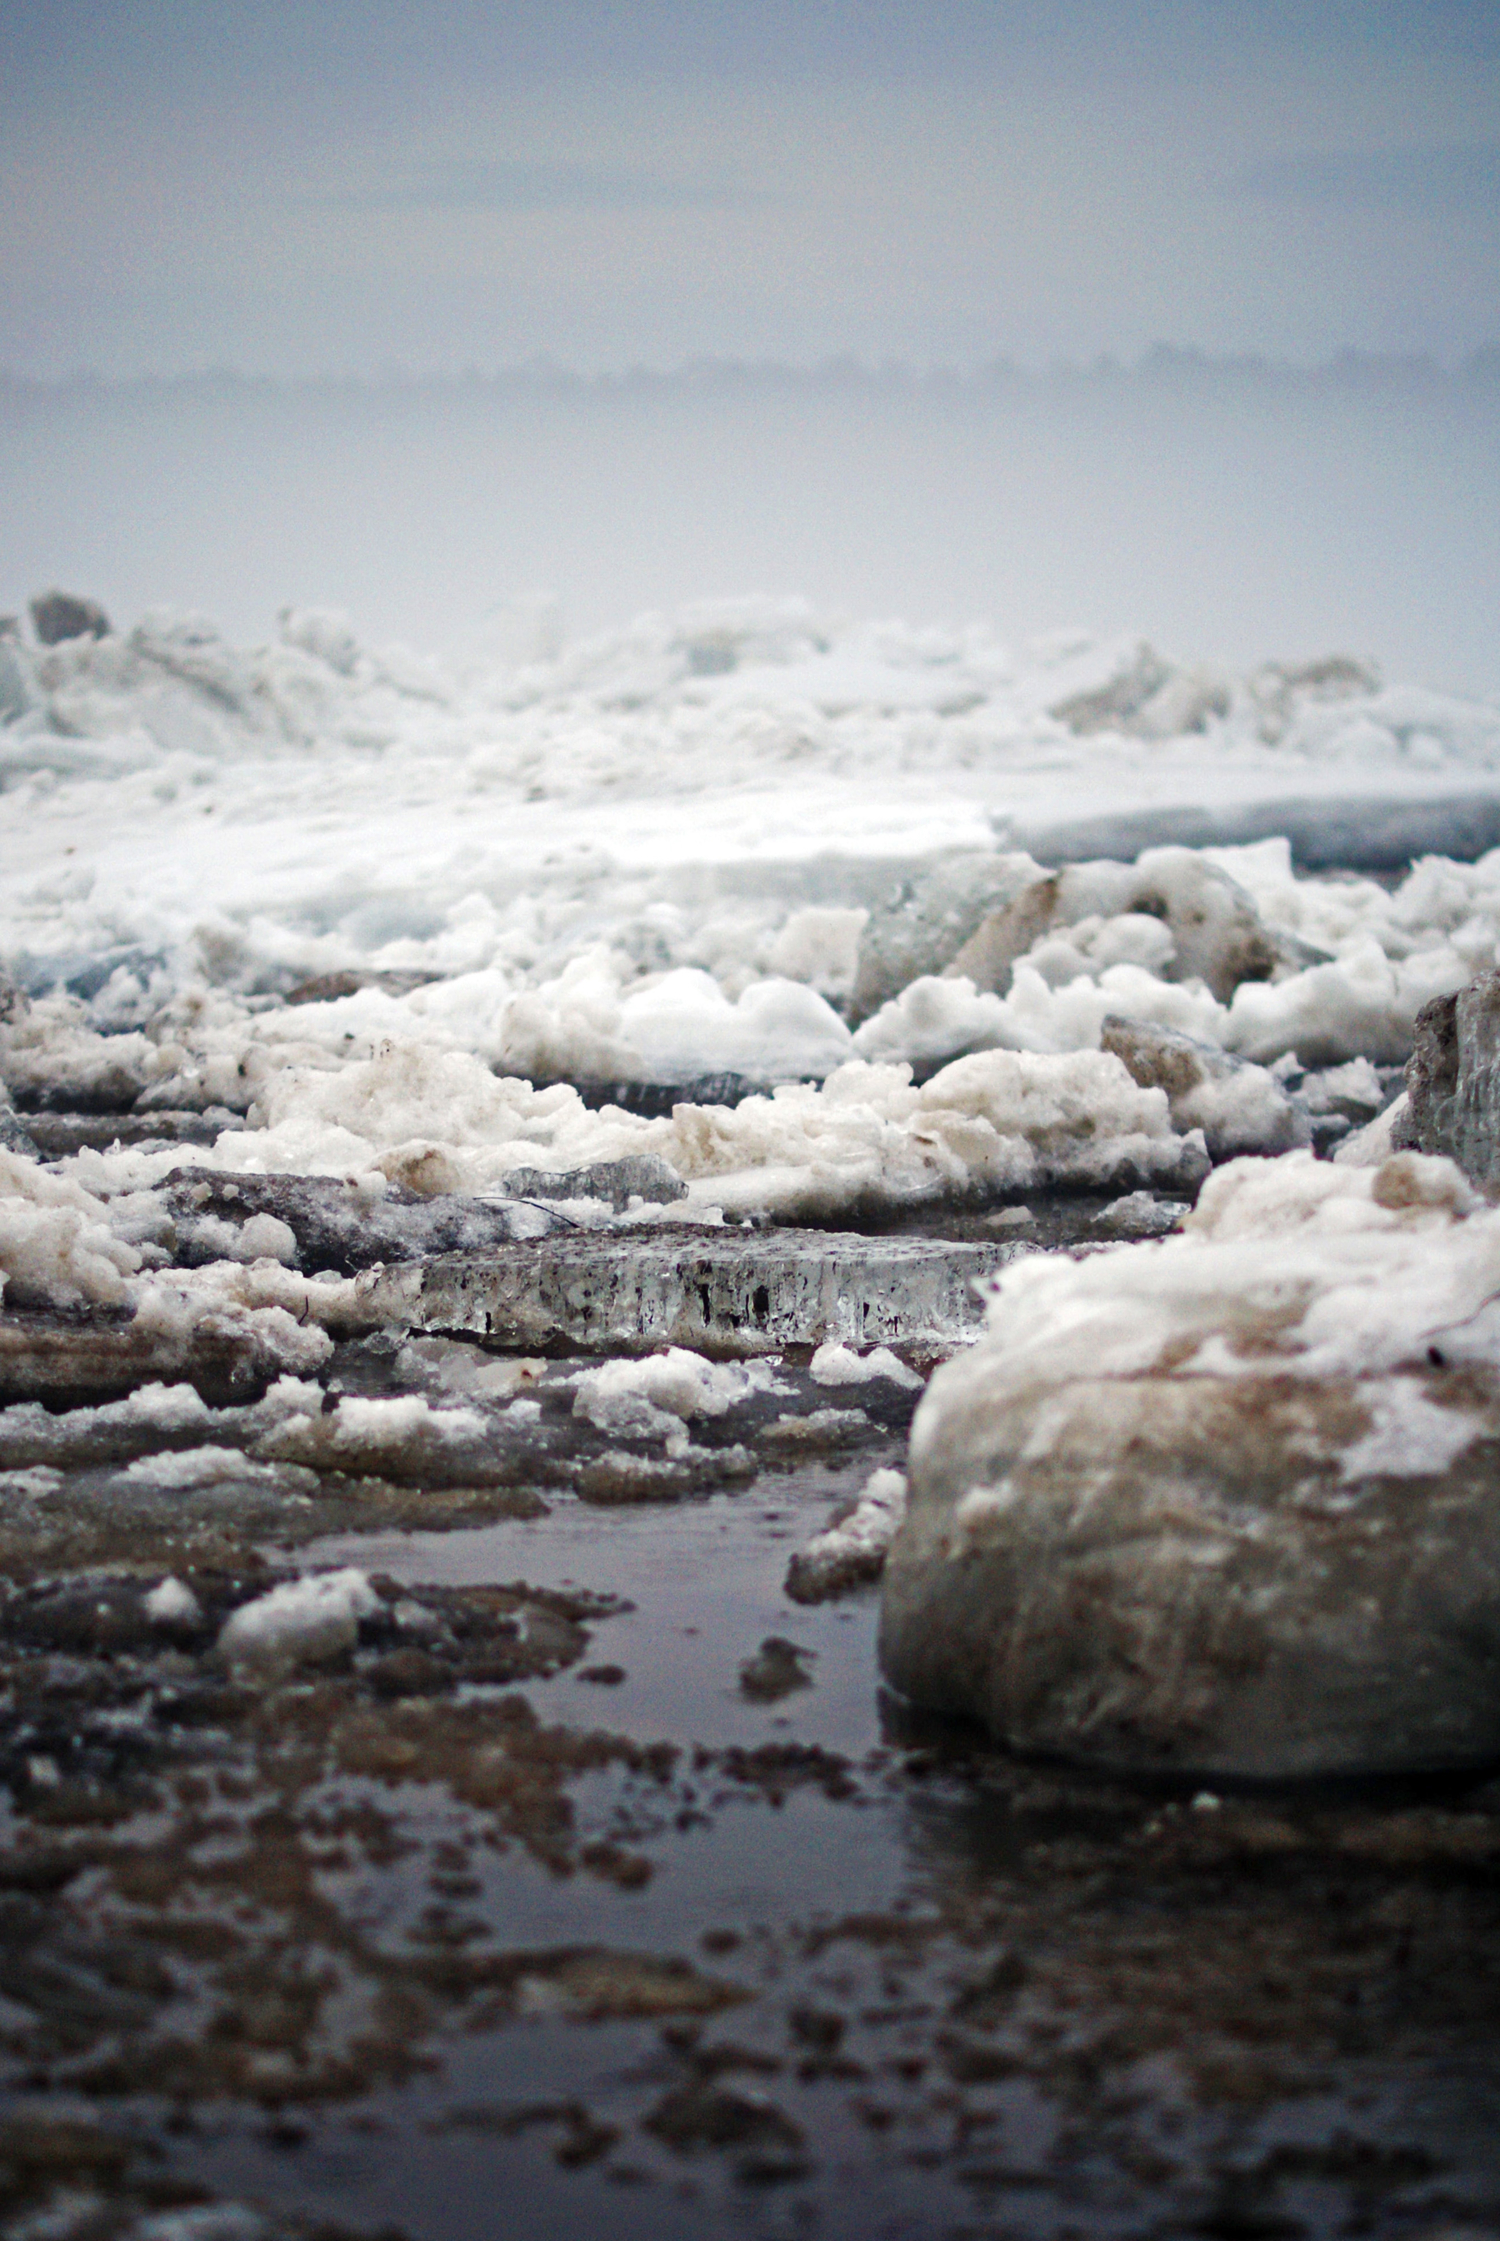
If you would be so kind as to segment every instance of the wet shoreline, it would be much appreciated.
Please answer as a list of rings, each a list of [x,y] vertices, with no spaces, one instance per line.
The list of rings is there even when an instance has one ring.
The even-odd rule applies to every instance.
[[[721,1418],[692,1425],[704,1477],[671,1500],[591,1501],[584,1474],[613,1438],[574,1412],[584,1358],[545,1358],[516,1390],[541,1411],[516,1433],[531,1461],[484,1487],[417,1465],[405,1481],[247,1460],[245,1478],[152,1484],[151,1461],[223,1445],[213,1410],[173,1442],[102,1426],[117,1453],[5,1471],[8,1595],[0,1614],[4,1763],[12,1800],[0,1854],[0,2155],[7,2233],[190,2241],[213,2203],[227,2237],[333,2232],[458,2241],[504,2202],[506,2232],[1236,2235],[1483,2233],[1499,2212],[1500,1788],[1483,1769],[1422,1783],[1264,1787],[1119,1781],[1016,1760],[973,1729],[903,1712],[876,1684],[873,1588],[809,1608],[785,1596],[787,1561],[881,1468],[901,1462],[914,1395],[893,1383],[819,1389],[796,1350]],[[218,1649],[224,1616],[284,1578],[358,1567],[379,1604],[344,1649],[286,1670],[240,1671]],[[340,1344],[322,1377],[327,1407],[416,1389],[459,1402],[432,1365],[519,1361],[456,1343],[425,1357],[368,1339]],[[1094,1204],[1038,1205],[1037,1244],[1094,1242]],[[200,1621],[155,1627],[142,1600],[168,1574],[197,1598]],[[711,1458],[740,1451],[755,1470],[716,1488]],[[789,1447],[767,1431],[824,1418]]]

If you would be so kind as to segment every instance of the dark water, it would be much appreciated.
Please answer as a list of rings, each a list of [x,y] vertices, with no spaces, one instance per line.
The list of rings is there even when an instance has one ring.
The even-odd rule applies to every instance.
[[[1500,2223],[1500,1783],[1470,1779],[1268,1791],[1137,1785],[1016,1761],[975,1731],[912,1716],[880,1690],[874,1588],[813,1608],[785,1596],[787,1560],[879,1466],[901,1461],[911,1397],[891,1386],[820,1389],[788,1367],[786,1387],[711,1426],[720,1457],[755,1448],[758,1476],[698,1499],[597,1507],[557,1482],[458,1487],[324,1477],[317,1491],[157,1490],[97,1459],[47,1494],[8,1480],[0,1508],[12,1585],[0,1608],[0,1767],[12,1801],[0,1832],[0,2236],[17,2241],[249,2241],[249,2229],[202,2223],[212,2205],[254,2204],[280,2235],[825,2235],[1388,2236],[1397,2241],[1486,2233]],[[213,1644],[223,1616],[286,1570],[354,1565],[376,1580],[380,1601],[353,1648],[289,1670],[227,1671]],[[869,1422],[787,1467],[764,1441],[773,1417],[866,1405]],[[190,1581],[205,1615],[166,1638],[142,1617],[141,1593],[169,1570]],[[403,1356],[347,1348],[333,1379],[347,1391],[386,1389]],[[559,1460],[578,1432],[562,1363],[540,1423]]]

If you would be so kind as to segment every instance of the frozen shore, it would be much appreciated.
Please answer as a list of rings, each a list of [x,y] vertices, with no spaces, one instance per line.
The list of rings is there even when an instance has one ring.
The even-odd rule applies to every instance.
[[[0,1771],[12,1812],[0,1863],[0,2085],[32,2129],[64,2091],[124,2111],[215,2227],[157,2209],[132,2147],[101,2178],[87,2127],[11,2192],[68,2241],[280,2241],[308,2230],[279,2138],[359,2123],[360,2219],[387,2185],[421,2232],[472,2231],[474,2199],[428,2210],[422,2157],[476,2137],[563,2229],[639,2199],[650,2232],[729,2229],[767,2190],[839,2231],[843,2192],[956,2219],[1001,2197],[1188,2222],[1240,2170],[1218,2129],[1253,2049],[1276,2123],[1316,2091],[1360,2145],[1315,2167],[1351,2217],[1364,2196],[1373,2065],[1449,2058],[1493,1947],[1496,1356],[1492,973],[1500,956],[1500,712],[1384,684],[1347,657],[1236,676],[1173,667],[1133,642],[1001,648],[983,635],[826,623],[794,605],[750,601],[663,618],[524,667],[369,652],[333,616],[287,616],[276,645],[242,652],[180,617],[50,648],[0,639],[0,1079]],[[1421,1795],[1230,1795],[1241,1778],[1436,1771]],[[1357,1933],[1357,1969],[1310,1923],[1305,1891]],[[907,1701],[877,1696],[874,1592],[885,1575],[885,1670]],[[250,2120],[227,2182],[205,2140]],[[1056,1752],[1107,1776],[1040,1773],[1015,1752]],[[1281,2216],[1283,2167],[1268,2161],[1255,2215]],[[1120,1929],[1117,1890],[1169,1932]],[[1151,2161],[1169,2103],[1178,2164]],[[1088,2171],[1054,2111],[1083,2116]]]

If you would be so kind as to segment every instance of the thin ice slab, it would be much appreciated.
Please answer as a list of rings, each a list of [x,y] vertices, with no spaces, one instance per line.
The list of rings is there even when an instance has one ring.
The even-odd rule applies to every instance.
[[[752,1356],[835,1340],[860,1346],[892,1342],[916,1349],[943,1349],[976,1335],[983,1317],[976,1284],[1025,1249],[1012,1242],[990,1244],[781,1230],[765,1234],[617,1239],[560,1237],[369,1271],[358,1279],[360,1307],[374,1319],[419,1329],[471,1334],[505,1347],[630,1352],[673,1343],[722,1357]]]
[[[252,1401],[287,1365],[254,1331],[196,1327],[182,1336],[110,1315],[69,1317],[0,1312],[0,1406],[35,1400],[49,1407],[71,1408],[123,1397],[144,1383],[163,1380],[189,1383],[213,1406]]]

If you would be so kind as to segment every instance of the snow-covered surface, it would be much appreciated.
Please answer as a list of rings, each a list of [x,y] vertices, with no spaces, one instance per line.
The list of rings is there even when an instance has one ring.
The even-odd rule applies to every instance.
[[[437,1409],[419,1394],[374,1398],[344,1396],[325,1412],[321,1399],[308,1413],[289,1414],[262,1437],[256,1452],[264,1460],[316,1468],[375,1473],[406,1470],[484,1434],[488,1424],[480,1411],[458,1405]]]
[[[1213,1174],[1179,1235],[1090,1257],[1026,1256],[995,1278],[983,1341],[935,1375],[913,1424],[913,1482],[963,1469],[957,1457],[984,1452],[996,1425],[1018,1409],[1030,1412],[1024,1459],[1034,1463],[1075,1430],[1073,1403],[1048,1408],[1046,1392],[1074,1385],[1092,1395],[1100,1439],[1107,1441],[1111,1390],[1171,1386],[1186,1410],[1214,1411],[1223,1386],[1299,1380],[1353,1397],[1353,1407],[1304,1424],[1299,1468],[1314,1471],[1321,1454],[1336,1457],[1342,1474],[1442,1471],[1461,1449],[1491,1432],[1494,1404],[1488,1385],[1469,1390],[1449,1374],[1460,1364],[1500,1367],[1500,1211],[1485,1210],[1453,1163],[1402,1152],[1375,1166],[1318,1162],[1306,1151],[1273,1160],[1237,1160]],[[957,1503],[957,1524],[987,1519],[1010,1498],[1004,1473],[989,1474]],[[1436,1402],[1426,1394],[1437,1374],[1450,1378]]]
[[[1219,1168],[1177,1236],[1080,1259],[1034,1255],[999,1273],[983,1340],[935,1372],[913,1422],[908,1510],[885,1564],[881,1660],[892,1683],[924,1706],[976,1713],[1015,1745],[1113,1763],[1264,1775],[1394,1770],[1492,1761],[1497,1732],[1487,1671],[1498,1575],[1494,1460],[1500,1448],[1500,1210],[1485,1208],[1452,1162],[1403,1151],[1372,1167],[1322,1162],[1304,1151]]]
[[[39,1168],[35,1162],[0,1148],[0,1295],[15,1305],[75,1306],[84,1304],[118,1306],[126,1298],[126,1279],[141,1267],[139,1254],[111,1230],[107,1208],[77,1184]]]
[[[157,1345],[164,1360],[187,1345],[200,1325],[221,1333],[253,1334],[270,1357],[291,1373],[315,1369],[332,1350],[325,1326],[354,1313],[352,1284],[313,1283],[275,1258],[249,1259],[244,1252],[201,1268],[146,1271],[142,1253],[129,1240],[150,1195],[125,1189],[111,1205],[68,1177],[0,1149],[0,1299],[12,1306],[129,1308],[137,1334]],[[272,1221],[264,1227],[280,1232],[285,1225]]]
[[[694,1209],[833,1215],[863,1200],[1077,1184],[1187,1187],[1193,1127],[1276,1150],[1271,1089],[1235,1076],[1166,1114],[1098,1061],[1108,1017],[1164,1027],[1258,1064],[1400,1063],[1420,1004],[1497,960],[1500,849],[1472,864],[1426,858],[1394,889],[1372,878],[1295,877],[1287,843],[1147,848],[1135,862],[1071,863],[1055,878],[1014,842],[1061,820],[1295,801],[1336,820],[1358,799],[1494,802],[1500,789],[1500,710],[1394,684],[1348,658],[1240,675],[1170,667],[1132,641],[1066,633],[1013,649],[979,627],[953,631],[822,618],[801,603],[760,598],[660,614],[522,667],[363,649],[338,616],[292,613],[272,646],[235,649],[201,619],[161,613],[104,640],[7,651],[18,682],[0,733],[0,957],[33,1001],[5,1006],[0,1069],[20,1103],[197,1111],[223,1122],[216,1146],[79,1156],[66,1172],[112,1216],[0,1175],[0,1262],[19,1293],[108,1303],[164,1256],[143,1206],[132,1236],[117,1205],[183,1163],[379,1177],[422,1192],[501,1190],[507,1173],[656,1152],[691,1183]],[[655,1122],[587,1111],[568,1083],[689,1083],[724,1074],[786,1088],[726,1115],[714,1100]],[[913,881],[952,940],[860,1016],[860,978],[892,933],[892,894]],[[958,923],[975,862],[1007,865],[1027,925]],[[289,1263],[295,1244],[270,1217],[221,1240],[225,1260]],[[923,1088],[901,1075],[958,1060]]]
[[[827,1386],[847,1385],[885,1379],[909,1390],[920,1390],[923,1380],[887,1347],[877,1347],[864,1354],[839,1342],[827,1342],[814,1351],[809,1367],[813,1382]]]
[[[1087,1316],[1090,1371],[1104,1376],[1126,1366],[1117,1346],[1142,1363],[1180,1336],[1189,1315],[1205,1329],[1202,1347],[1173,1361],[1174,1376],[1378,1375],[1439,1340],[1448,1359],[1488,1359],[1500,1330],[1500,1212],[1486,1212],[1452,1163],[1403,1152],[1376,1168],[1342,1167],[1301,1152],[1273,1162],[1238,1161],[1213,1175],[1177,1238],[1081,1263],[1030,1260],[999,1277],[990,1331],[1020,1345],[1022,1321],[1032,1321],[1032,1343],[1046,1344],[1036,1280],[1045,1270],[1079,1296],[1111,1303],[1100,1320]],[[1148,1326],[1137,1303],[1145,1293],[1157,1304]],[[1071,1332],[1083,1336],[1075,1306],[1062,1309]],[[1255,1327],[1264,1323],[1264,1346],[1250,1343]],[[1029,1294],[1024,1309],[1010,1296],[1018,1289]]]

